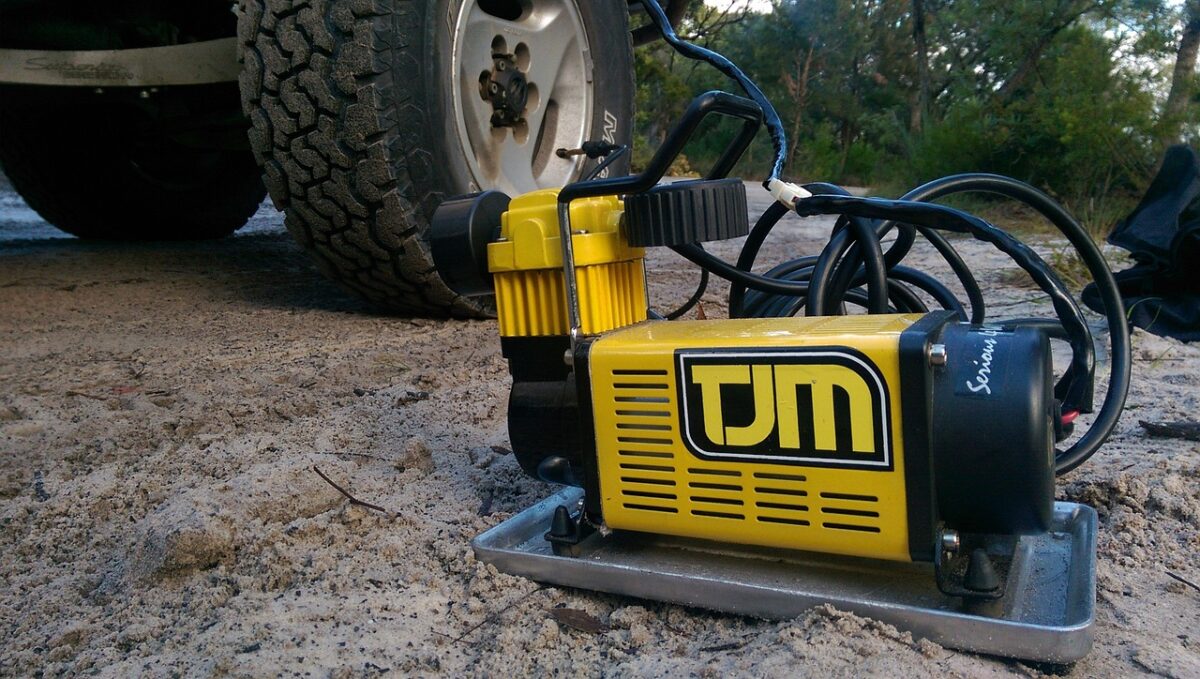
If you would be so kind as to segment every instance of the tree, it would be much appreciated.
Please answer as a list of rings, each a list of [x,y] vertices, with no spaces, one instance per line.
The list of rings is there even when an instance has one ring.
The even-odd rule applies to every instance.
[[[1026,53],[996,93],[997,99],[1002,103],[1009,103],[1018,91],[1026,82],[1056,37],[1088,13],[1102,8],[1105,4],[1100,0],[1058,0],[1051,3],[1044,3],[1049,11],[1042,16],[1031,32],[1034,41],[1026,47]]]
[[[769,96],[786,126],[791,147],[786,170],[795,178],[871,184],[912,184],[954,172],[993,171],[1031,181],[1077,204],[1092,204],[1109,195],[1134,196],[1148,180],[1168,107],[1175,121],[1195,120],[1193,106],[1200,84],[1194,76],[1198,38],[1194,28],[1181,34],[1173,0],[774,0],[771,12],[737,15],[691,0],[693,13],[681,30],[735,61]],[[639,87],[638,138],[656,141],[690,96],[712,88],[731,89],[731,83],[713,69],[678,58],[661,45],[639,52]],[[690,144],[686,154],[698,168],[710,164],[738,127],[713,121]],[[750,149],[740,171],[755,177],[770,159],[765,134]],[[1171,79],[1161,66],[1173,59],[1179,76]],[[1200,0],[1185,0],[1192,17]]]
[[[1171,87],[1163,108],[1164,134],[1161,140],[1161,147],[1181,142],[1185,123],[1189,120],[1188,111],[1195,108],[1193,101],[1197,78],[1196,71],[1197,57],[1200,50],[1200,0],[1188,0],[1183,11],[1183,25],[1171,81]]]
[[[910,120],[910,129],[918,134],[922,129],[924,120],[928,113],[931,87],[929,69],[929,56],[926,29],[926,14],[923,0],[912,0],[912,12],[913,36],[916,53],[915,57],[918,85]]]

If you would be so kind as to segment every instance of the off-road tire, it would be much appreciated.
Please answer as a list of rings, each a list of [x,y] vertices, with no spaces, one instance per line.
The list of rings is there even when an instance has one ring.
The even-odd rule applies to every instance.
[[[83,238],[126,240],[192,240],[224,237],[244,225],[266,195],[253,155],[247,150],[208,151],[181,147],[164,139],[151,143],[158,165],[171,164],[170,180],[151,170],[144,157],[138,162],[132,139],[131,109],[90,95],[50,101],[41,93],[26,97],[22,88],[6,88],[0,92],[0,163],[14,188],[39,215],[59,229]]]
[[[456,151],[447,136],[445,91],[452,86],[449,77],[438,76],[448,59],[447,36],[455,0],[240,0],[239,28],[243,109],[252,122],[251,144],[263,169],[265,183],[277,207],[285,211],[287,228],[329,277],[387,309],[402,313],[466,317],[487,315],[490,304],[454,294],[436,276],[425,232],[434,211],[445,197],[480,189],[462,181],[453,169],[465,163],[460,146]],[[618,123],[617,140],[628,143],[632,114],[633,72],[626,3],[620,0],[579,0],[594,60],[597,97]],[[603,137],[604,115],[593,115],[593,139]]]

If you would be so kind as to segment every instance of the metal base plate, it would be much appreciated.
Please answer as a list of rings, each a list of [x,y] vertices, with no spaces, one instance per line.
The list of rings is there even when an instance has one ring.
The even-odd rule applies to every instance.
[[[1068,663],[1084,657],[1092,647],[1095,593],[1096,514],[1092,507],[1056,502],[1050,532],[1020,539],[1006,596],[996,601],[973,605],[941,594],[936,587],[932,565],[898,563],[732,545],[638,533],[619,532],[603,537],[596,533],[582,542],[580,557],[556,557],[544,537],[556,506],[577,507],[583,491],[569,487],[478,536],[472,543],[478,558],[502,571],[553,584],[607,592],[770,619],[791,619],[822,603],[888,623],[951,648],[1043,662]]]

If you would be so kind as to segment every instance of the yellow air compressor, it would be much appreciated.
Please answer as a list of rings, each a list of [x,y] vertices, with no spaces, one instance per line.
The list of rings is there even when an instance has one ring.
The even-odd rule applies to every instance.
[[[1052,508],[1056,408],[1048,338],[1040,329],[970,326],[950,312],[686,321],[648,320],[643,248],[630,245],[624,203],[613,195],[574,200],[570,206],[576,295],[567,292],[558,222],[559,190],[541,190],[507,201],[490,194],[447,201],[435,222],[435,247],[440,262],[473,219],[494,235],[483,249],[493,285],[502,346],[514,379],[508,411],[512,449],[526,472],[544,480],[585,488],[584,510],[558,519],[547,538],[565,555],[595,530],[624,530],[896,561],[933,561],[947,545],[967,560],[957,569],[943,569],[942,587],[950,592],[987,598],[1002,595],[1009,537],[1047,530]],[[653,195],[678,209],[710,181],[666,185]],[[744,211],[744,183],[724,180],[703,201],[725,198]],[[446,277],[465,290],[469,271]],[[574,322],[568,297],[578,306]]]
[[[677,50],[715,64],[736,79],[752,99],[711,91],[695,99],[640,175],[600,177],[628,148],[604,141],[559,151],[605,159],[582,181],[511,198],[495,191],[449,199],[435,213],[429,239],[440,275],[460,295],[494,295],[501,347],[513,375],[507,423],[514,456],[528,475],[569,488],[476,539],[477,555],[504,570],[562,584],[772,617],[795,615],[814,603],[829,602],[900,625],[949,646],[1056,662],[1075,660],[1090,649],[1094,594],[1095,514],[1089,508],[1054,502],[1054,475],[1071,470],[1093,454],[1115,426],[1128,388],[1129,346],[1123,313],[1108,313],[1112,367],[1102,408],[1093,409],[1094,353],[1091,329],[1067,287],[1032,249],[986,221],[931,201],[963,191],[990,191],[1023,201],[1063,230],[1094,277],[1109,310],[1121,304],[1104,259],[1078,223],[1049,198],[1019,181],[990,175],[961,175],[932,182],[897,200],[857,198],[830,184],[793,185],[779,177],[787,143],[770,102],[731,65],[675,38],[655,2],[645,2],[651,18]],[[1008,254],[1050,298],[1055,318],[987,320],[982,289],[943,232],[968,235]],[[702,269],[700,288],[680,311],[659,315],[647,295],[645,250],[668,247]],[[772,228],[788,213],[838,217],[824,250],[755,271],[755,262]],[[663,183],[663,176],[703,119],[714,113],[741,125],[705,179]],[[775,201],[750,228],[745,182],[726,177],[765,122],[774,143],[777,161],[764,186]],[[927,273],[902,264],[918,236],[933,244],[955,275],[968,303]],[[676,320],[699,300],[711,275],[730,281],[729,319]],[[703,243],[745,237],[738,262],[726,262],[703,249]],[[1056,378],[1050,341],[1065,341],[1071,356]],[[1073,430],[1079,415],[1094,414],[1085,432]]]

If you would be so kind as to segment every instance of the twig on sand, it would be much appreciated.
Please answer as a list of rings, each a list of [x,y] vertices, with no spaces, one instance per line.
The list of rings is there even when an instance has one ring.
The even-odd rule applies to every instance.
[[[535,589],[523,595],[499,610],[487,616],[480,622],[470,628],[457,637],[450,637],[450,635],[434,630],[434,634],[450,639],[451,643],[459,643],[476,631],[485,625],[497,620],[506,613],[532,596],[537,593],[549,588],[546,586],[540,586]]]
[[[69,390],[64,393],[68,396],[75,396],[82,397],[94,400],[103,401],[108,400],[108,397],[91,394],[75,390]]]
[[[1036,302],[1041,300],[1041,296],[1031,296],[1031,297],[1005,302],[993,302],[988,304],[989,309],[1007,308],[1014,307]]]
[[[722,652],[736,650],[740,649],[747,645],[748,641],[739,641],[701,648],[700,652]]]
[[[1192,588],[1197,591],[1200,591],[1200,586],[1193,582],[1177,574],[1168,570],[1164,572],[1170,577]]]
[[[1139,424],[1150,435],[1155,437],[1180,439],[1200,442],[1200,423],[1187,421],[1177,422],[1150,422],[1139,419]]]
[[[328,477],[315,464],[312,468],[315,473],[322,479],[345,497],[351,504],[385,513],[390,513],[385,509],[377,505],[360,500],[355,497]]]
[[[609,626],[587,611],[580,609],[563,607],[550,609],[550,614],[553,620],[557,623],[588,634],[595,635],[609,631]]]
[[[367,453],[340,451],[315,451],[315,454],[321,455],[345,457],[356,457],[387,462],[390,460],[381,456],[368,454]]]

